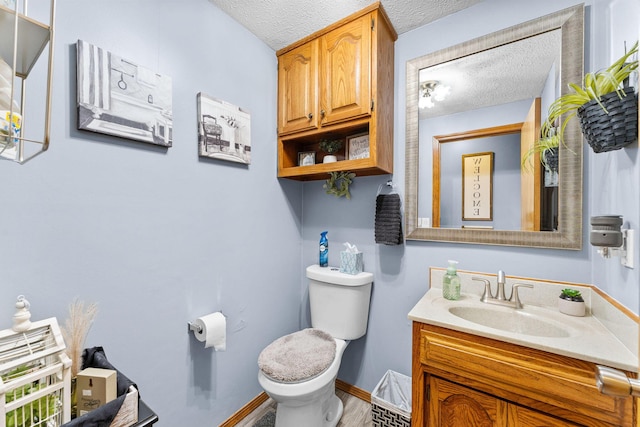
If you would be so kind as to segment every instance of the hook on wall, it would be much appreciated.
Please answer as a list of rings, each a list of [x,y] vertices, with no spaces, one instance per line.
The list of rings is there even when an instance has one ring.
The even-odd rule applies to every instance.
[[[393,182],[391,179],[387,181],[386,184],[380,184],[378,188],[377,195],[379,195],[382,193],[383,189],[385,186],[390,188],[392,190],[389,192],[394,193],[395,191],[396,186]]]

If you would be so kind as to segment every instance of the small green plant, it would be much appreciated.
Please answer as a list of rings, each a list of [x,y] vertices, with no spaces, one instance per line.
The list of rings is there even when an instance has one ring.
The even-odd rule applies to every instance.
[[[330,172],[330,178],[326,180],[325,184],[323,184],[323,188],[326,190],[326,194],[333,195],[338,198],[344,196],[348,199],[350,199],[349,185],[351,184],[356,175],[356,174],[352,172],[341,171],[339,172]]]
[[[548,117],[543,124],[541,130],[543,138],[552,135],[552,129],[559,124],[559,130],[557,134],[562,142],[565,128],[570,119],[576,116],[578,108],[590,101],[595,100],[602,108],[608,114],[606,109],[599,99],[604,95],[616,91],[621,99],[626,95],[622,90],[622,85],[632,72],[638,69],[638,60],[626,61],[638,52],[638,40],[632,48],[624,55],[604,70],[585,74],[582,86],[572,83],[568,84],[572,92],[561,96],[552,103],[549,108]],[[565,116],[561,123],[557,123],[563,115]]]
[[[546,170],[553,170],[549,163],[550,157],[558,152],[560,140],[556,134],[552,136],[544,137],[536,142],[522,157],[522,166],[525,170],[529,170],[532,166],[532,159],[536,154],[540,154],[540,161]]]
[[[338,152],[342,147],[342,140],[336,139],[322,139],[319,144],[320,149],[325,152],[331,155],[332,155]]]
[[[571,301],[582,302],[584,302],[583,298],[580,291],[573,289],[566,288],[561,291],[561,293],[560,298]]]

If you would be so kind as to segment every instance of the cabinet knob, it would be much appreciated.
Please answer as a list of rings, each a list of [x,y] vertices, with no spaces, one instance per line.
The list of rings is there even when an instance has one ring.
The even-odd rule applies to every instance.
[[[321,113],[321,117],[324,117],[325,115],[326,114],[324,109],[322,109],[320,113]]]
[[[308,119],[310,120],[313,119],[313,113],[309,113],[308,115]]]

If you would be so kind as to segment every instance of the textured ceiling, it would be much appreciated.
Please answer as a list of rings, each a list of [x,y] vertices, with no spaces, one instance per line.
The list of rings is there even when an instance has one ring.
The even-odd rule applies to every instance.
[[[375,2],[375,0],[209,0],[241,24],[272,48],[277,51]],[[380,0],[397,33],[401,34],[473,5],[482,0]]]
[[[421,109],[420,118],[432,117],[496,105],[538,96],[560,53],[558,32],[542,37],[503,47],[501,54],[494,50],[445,64],[441,67],[432,67],[421,72],[419,81],[438,80],[452,88],[446,101],[431,109]],[[376,0],[209,0],[276,51],[281,49],[376,2]],[[379,0],[399,35],[479,3],[484,0]]]
[[[452,61],[440,65],[422,69],[419,77],[420,81],[434,80],[450,88],[450,92],[446,99],[440,102],[436,101],[434,107],[421,109],[420,118],[434,117],[530,99],[540,96],[551,73],[559,73],[561,45],[561,30],[555,30]],[[558,81],[558,76],[554,75],[550,81]]]

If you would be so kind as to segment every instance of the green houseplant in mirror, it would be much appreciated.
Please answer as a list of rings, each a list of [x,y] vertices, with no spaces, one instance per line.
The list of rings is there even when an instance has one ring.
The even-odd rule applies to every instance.
[[[604,70],[588,73],[584,76],[582,87],[574,83],[569,84],[571,91],[555,100],[549,107],[548,117],[542,126],[542,139],[551,135],[551,129],[555,126],[559,126],[558,136],[562,142],[567,122],[578,115],[583,135],[595,153],[620,149],[636,139],[637,133],[637,98],[633,87],[628,87],[626,83],[631,73],[638,69],[638,59],[631,59],[638,51],[638,41],[632,48],[625,54]]]
[[[558,171],[558,163],[559,145],[560,141],[559,136],[554,134],[554,135],[544,137],[540,139],[523,155],[521,163],[523,169],[530,170],[532,166],[532,159],[536,154],[540,154],[540,161],[546,170],[551,171]]]

